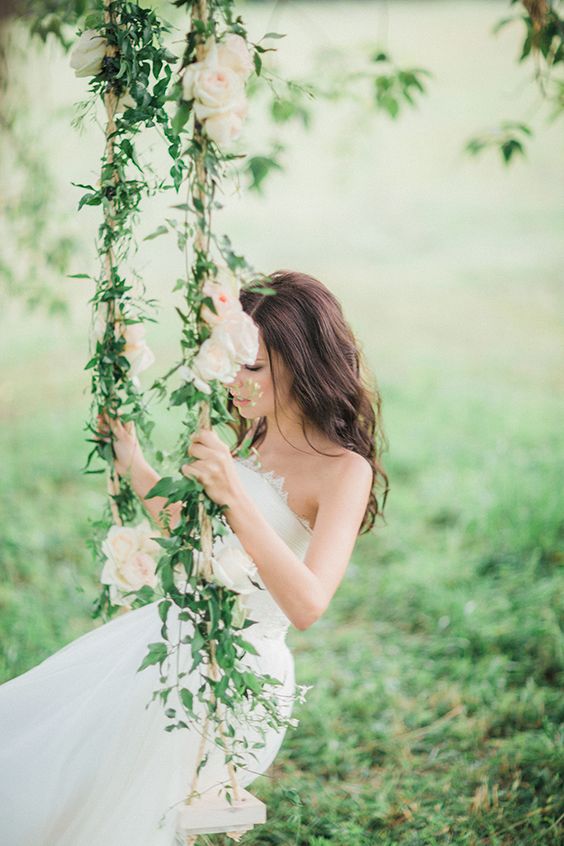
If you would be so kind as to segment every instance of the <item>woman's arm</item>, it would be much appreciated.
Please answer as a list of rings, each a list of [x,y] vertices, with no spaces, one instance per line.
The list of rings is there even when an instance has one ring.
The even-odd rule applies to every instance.
[[[164,534],[169,534],[161,514],[167,502],[167,498],[158,496],[145,499],[146,494],[161,478],[155,469],[141,456],[132,463],[129,475],[130,482],[135,492],[140,499],[143,506]],[[179,523],[182,502],[171,503],[164,511],[170,516],[169,525],[171,530]]]
[[[313,535],[303,562],[293,553],[258,510],[252,499],[241,489],[229,501],[226,516],[230,525],[248,554],[253,560],[266,586],[293,624],[300,630],[304,630],[314,623],[326,610],[346,571],[364,515],[373,481],[372,467],[362,456],[351,453],[341,460],[330,484],[323,485],[324,492],[319,504]]]
[[[332,468],[332,477],[324,480],[313,534],[304,562],[296,556],[263,516],[244,489],[228,447],[213,431],[202,429],[194,435],[187,453],[197,460],[182,467],[182,473],[200,480],[209,497],[219,504],[227,506],[225,513],[227,520],[247,553],[253,560],[266,586],[293,624],[300,629],[306,629],[323,614],[345,573],[368,502],[373,480],[372,468],[367,460],[355,453],[346,453]]]
[[[153,497],[149,499],[145,499],[147,493],[160,479],[159,474],[147,461],[140,447],[133,422],[123,423],[118,419],[114,420],[108,417],[104,418],[99,417],[99,427],[102,434],[106,434],[110,425],[113,433],[113,447],[115,455],[114,467],[118,475],[129,479],[132,487],[145,509],[150,515],[163,533],[168,534],[167,528],[160,513],[166,505],[167,499],[163,497]],[[179,521],[182,503],[171,503],[164,512],[170,516],[170,528],[173,529]]]

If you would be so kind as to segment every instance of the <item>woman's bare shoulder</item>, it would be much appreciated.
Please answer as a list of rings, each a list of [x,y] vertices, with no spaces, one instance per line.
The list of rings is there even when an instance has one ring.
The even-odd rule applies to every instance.
[[[353,477],[358,474],[362,478],[367,477],[372,474],[372,467],[369,461],[363,456],[352,450],[343,448],[339,448],[340,451],[335,451],[332,457],[326,457],[322,469],[323,475],[325,475],[327,480],[337,480],[344,477]]]

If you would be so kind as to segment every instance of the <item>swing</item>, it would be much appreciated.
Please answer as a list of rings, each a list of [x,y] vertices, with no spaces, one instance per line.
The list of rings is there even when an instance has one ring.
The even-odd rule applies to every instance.
[[[200,835],[222,833],[237,841],[254,826],[266,822],[266,805],[238,784],[232,759],[226,762],[232,796],[230,802],[221,793],[221,789],[209,789],[203,794],[198,794],[197,785],[209,732],[210,717],[208,712],[198,750],[195,770],[187,796],[178,812],[177,831],[187,846],[194,846]],[[211,520],[201,500],[198,509],[204,579],[210,581],[212,576],[211,552],[213,538]],[[109,86],[103,95],[107,118],[105,156],[110,169],[114,161],[114,138],[116,127],[114,118],[118,105],[118,95]],[[200,27],[208,24],[207,0],[199,0],[192,5],[192,27],[199,33],[195,59],[200,60],[204,57],[205,46]],[[113,465],[108,463],[107,490],[113,520],[116,525],[123,525],[117,502],[120,486],[119,479]],[[196,176],[195,207],[201,209],[205,207],[206,197],[204,188],[207,176],[204,154],[200,154],[195,161]],[[211,700],[218,716],[218,730],[225,749],[227,749],[221,703],[217,703],[211,690]],[[220,670],[216,660],[214,643],[212,639],[209,643],[209,667],[213,680],[220,679]],[[206,254],[207,246],[202,228],[197,225],[194,237],[194,250],[202,255]],[[204,401],[199,411],[199,428],[210,429],[210,405]],[[194,120],[194,140],[201,150],[205,150],[205,139],[200,121]],[[104,254],[106,278],[111,278],[114,261],[111,243]],[[114,203],[111,199],[104,209],[105,222],[112,231],[114,224]],[[104,0],[104,19],[106,24],[113,24],[112,10],[116,3]],[[106,320],[117,328],[115,300],[110,300]],[[106,47],[105,57],[116,56],[116,48],[109,43]],[[118,178],[115,168],[112,176],[116,185]]]

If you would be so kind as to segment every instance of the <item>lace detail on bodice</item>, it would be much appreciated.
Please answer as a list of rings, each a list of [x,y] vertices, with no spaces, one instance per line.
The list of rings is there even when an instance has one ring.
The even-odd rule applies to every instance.
[[[257,471],[274,488],[297,519],[311,534],[314,530],[308,520],[295,512],[290,507],[288,501],[288,494],[285,487],[286,481],[284,477],[271,470],[267,471],[263,470],[260,462],[255,453],[251,452],[247,458],[238,457],[237,461]]]

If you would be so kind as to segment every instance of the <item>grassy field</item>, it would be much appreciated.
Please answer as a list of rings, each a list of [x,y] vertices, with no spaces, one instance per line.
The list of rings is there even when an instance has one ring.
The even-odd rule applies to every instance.
[[[343,583],[326,615],[307,632],[290,631],[299,682],[314,685],[272,769],[253,784],[253,791],[269,805],[269,822],[245,838],[246,843],[276,846],[443,846],[556,846],[562,835],[562,604],[562,567],[564,546],[562,313],[562,140],[557,127],[541,127],[525,161],[506,172],[493,155],[471,162],[459,152],[467,137],[499,117],[522,117],[534,98],[515,62],[517,32],[493,38],[488,30],[507,9],[506,3],[406,3],[372,3],[288,5],[248,10],[257,34],[267,28],[288,32],[284,68],[305,67],[309,42],[355,43],[385,34],[398,63],[428,66],[435,75],[427,100],[396,124],[321,106],[311,135],[293,134],[286,172],[274,179],[264,198],[233,198],[221,221],[235,243],[258,268],[295,267],[316,275],[340,296],[381,388],[390,449],[384,458],[391,481],[386,523],[359,541]],[[104,501],[99,478],[80,475],[87,451],[82,427],[88,411],[86,284],[64,280],[72,307],[68,321],[27,314],[13,302],[0,317],[0,521],[0,679],[20,674],[94,625],[88,614],[98,587],[85,542]],[[150,293],[162,300],[161,325],[148,331],[162,371],[177,352],[169,340],[176,332],[170,294],[180,259],[166,239],[156,239],[142,255]],[[69,143],[52,148],[64,197],[75,203],[69,180],[87,181],[100,148],[97,140],[67,133]],[[37,108],[61,96],[60,127],[81,81],[66,80],[64,59],[54,54],[62,87],[43,75]],[[97,215],[86,209],[74,225],[83,231],[84,253],[71,272],[87,271]],[[172,442],[176,424],[163,408],[155,408],[159,445]],[[148,233],[164,208],[155,204],[142,221]]]

